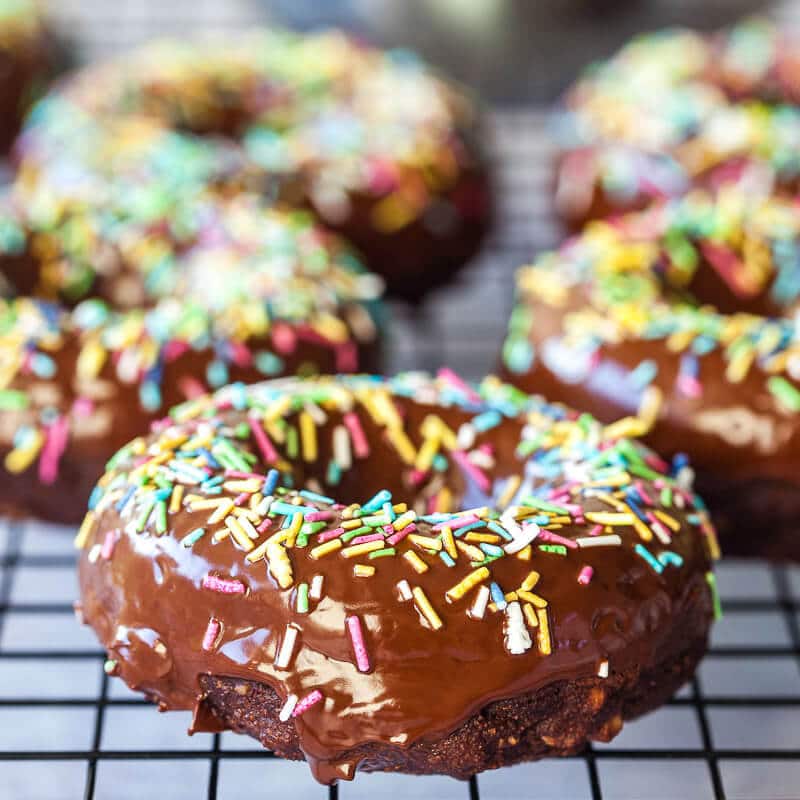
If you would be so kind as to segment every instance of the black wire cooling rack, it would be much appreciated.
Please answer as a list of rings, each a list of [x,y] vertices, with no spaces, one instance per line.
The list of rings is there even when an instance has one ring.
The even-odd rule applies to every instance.
[[[138,798],[154,794],[167,800],[233,798],[403,798],[537,800],[673,800],[797,800],[800,796],[800,569],[771,567],[760,563],[723,563],[717,575],[727,616],[715,628],[711,649],[696,679],[662,709],[626,727],[613,744],[592,746],[580,757],[539,762],[484,774],[466,784],[444,778],[370,775],[327,789],[314,783],[305,765],[285,762],[262,750],[256,741],[230,734],[186,736],[187,714],[159,715],[150,705],[102,672],[103,656],[91,634],[75,622],[71,605],[76,593],[71,531],[30,522],[0,522],[0,799]],[[457,285],[435,295],[423,313],[397,308],[389,352],[389,369],[432,368],[445,363],[474,379],[493,366],[510,307],[513,271],[536,250],[555,243],[558,233],[548,217],[548,164],[551,153],[542,113],[498,112],[490,119],[500,206],[498,230],[480,258]]]

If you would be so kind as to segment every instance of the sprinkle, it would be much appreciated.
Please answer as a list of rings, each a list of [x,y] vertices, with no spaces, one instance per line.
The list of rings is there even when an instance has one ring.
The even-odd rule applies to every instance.
[[[242,582],[236,579],[224,579],[212,574],[208,574],[203,577],[202,584],[203,588],[224,594],[246,594],[246,588]]]
[[[622,538],[617,534],[610,534],[606,535],[601,535],[586,537],[580,537],[574,540],[580,548],[604,546],[618,546],[622,544]]]
[[[719,621],[723,616],[722,607],[715,576],[710,570],[704,575],[711,591],[715,621]]]
[[[463,597],[476,586],[489,578],[490,574],[489,569],[484,566],[476,569],[463,578],[459,583],[447,590],[445,595],[448,602],[453,602]]]
[[[367,457],[370,451],[366,436],[361,426],[360,421],[355,413],[349,412],[344,415],[343,420],[352,440],[355,454],[357,458],[362,459]]]
[[[119,530],[110,530],[105,535],[100,553],[100,556],[105,560],[111,560],[115,547],[120,535]]]
[[[513,601],[508,604],[505,610],[505,615],[503,627],[504,635],[504,644],[507,651],[513,655],[520,655],[527,651],[532,645],[532,641],[524,620],[522,610],[518,601]]]
[[[374,559],[383,557],[387,557],[396,555],[396,548],[391,547],[375,550],[370,552],[368,556],[370,559]]]
[[[306,614],[309,610],[309,588],[307,583],[304,582],[299,584],[297,588],[296,605],[296,611],[300,614]]]
[[[229,516],[225,518],[225,526],[230,532],[233,538],[242,549],[249,552],[253,549],[253,543],[238,520],[235,517]]]
[[[333,452],[334,460],[341,470],[345,471],[350,469],[352,465],[352,456],[350,446],[350,440],[347,429],[340,425],[334,427],[333,436]]]
[[[376,570],[375,566],[360,564],[355,564],[353,569],[353,573],[355,577],[371,577],[375,574]]]
[[[437,630],[441,628],[443,624],[440,618],[430,603],[425,593],[421,587],[414,587],[412,591],[412,595],[416,604],[417,608],[428,624],[433,630]]]
[[[205,535],[206,531],[204,528],[200,527],[193,530],[181,539],[181,543],[183,547],[187,548],[191,547]]]
[[[323,695],[320,690],[315,689],[303,699],[297,702],[291,716],[296,717],[300,716],[313,706],[323,700]]]
[[[214,648],[221,632],[221,624],[219,620],[213,617],[210,617],[202,642],[202,649],[205,651],[212,651]]]
[[[593,576],[594,572],[593,568],[588,565],[584,565],[580,571],[577,579],[578,583],[585,586],[589,584]]]
[[[496,582],[492,582],[489,587],[492,599],[499,610],[504,610],[507,604],[505,599],[505,595],[500,587]]]
[[[318,545],[310,550],[309,554],[311,558],[316,560],[337,551],[342,547],[342,543],[341,539],[336,538],[319,545]]]
[[[314,463],[317,459],[317,454],[318,450],[317,445],[316,424],[312,416],[306,411],[302,411],[299,416],[300,435],[302,444],[302,454],[303,460],[309,463]]]
[[[428,566],[425,561],[422,560],[417,553],[411,550],[408,550],[403,553],[403,557],[412,567],[418,574],[422,574],[428,570]]]
[[[371,668],[362,629],[361,621],[359,617],[355,615],[347,616],[345,621],[351,640],[356,660],[356,665],[359,672],[368,673]]]
[[[322,596],[322,592],[324,581],[324,575],[318,574],[312,577],[309,593],[309,597],[318,602]]]
[[[364,543],[347,547],[341,550],[341,555],[347,558],[351,558],[363,555],[383,548],[383,541],[370,541]],[[341,543],[341,540],[337,540]]]
[[[292,716],[299,699],[296,694],[290,694],[279,712],[279,720],[282,722],[287,722]]]
[[[530,571],[522,583],[520,588],[525,591],[531,591],[537,584],[540,578],[540,574],[535,571]]]
[[[396,585],[401,601],[406,601],[411,600],[413,596],[411,590],[409,583],[406,579],[401,579]]]
[[[597,672],[597,676],[604,679],[608,677],[609,673],[609,664],[608,660],[602,660],[599,665]]]
[[[488,603],[490,595],[490,591],[488,587],[484,585],[481,585],[478,590],[473,604],[467,612],[469,617],[476,619],[483,619]]]
[[[286,626],[284,635],[274,661],[275,668],[287,670],[292,659],[299,632],[297,627],[290,624]]]
[[[268,564],[269,572],[277,582],[281,589],[286,589],[292,586],[293,582],[293,573],[292,564],[288,553],[285,547],[278,540],[271,539],[266,542],[266,547],[265,551]],[[313,550],[311,554],[313,558]]]
[[[77,534],[74,540],[74,547],[77,549],[84,549],[86,546],[94,524],[95,518],[95,513],[89,510],[84,518]]]
[[[663,570],[663,566],[652,554],[645,546],[640,543],[636,543],[634,547],[635,552],[648,563],[651,568],[657,573],[660,574]]]
[[[548,614],[547,609],[537,609],[536,613],[539,624],[537,630],[537,644],[539,651],[542,655],[549,655],[551,652],[551,639],[549,629]]]

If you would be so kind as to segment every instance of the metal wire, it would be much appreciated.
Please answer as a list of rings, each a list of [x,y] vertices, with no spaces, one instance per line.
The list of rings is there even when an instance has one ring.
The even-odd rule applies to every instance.
[[[550,150],[543,132],[543,115],[536,113],[506,112],[494,114],[492,122],[501,207],[500,226],[484,255],[459,285],[434,297],[423,318],[399,309],[390,367],[435,366],[445,361],[471,378],[491,368],[498,349],[511,300],[512,271],[537,249],[553,243],[558,235],[547,215],[546,168]],[[78,762],[86,766],[83,796],[88,800],[98,797],[98,766],[107,761],[148,762],[172,761],[205,762],[208,766],[207,785],[196,794],[214,800],[218,797],[221,764],[228,761],[259,762],[276,757],[260,749],[240,750],[225,746],[219,734],[212,738],[209,750],[156,749],[111,749],[103,745],[110,709],[146,706],[146,701],[130,696],[114,698],[110,681],[102,671],[95,697],[51,696],[40,691],[42,678],[30,682],[30,690],[23,696],[0,698],[0,709],[26,709],[31,715],[53,709],[94,709],[94,723],[88,747],[53,750],[20,747],[0,751],[0,762]],[[800,692],[741,696],[709,693],[696,678],[690,692],[672,699],[667,706],[694,710],[700,733],[700,745],[668,749],[652,747],[589,747],[583,755],[591,800],[614,797],[604,783],[604,769],[610,761],[623,761],[630,765],[691,759],[704,761],[715,800],[727,798],[721,764],[754,760],[776,764],[792,761],[800,766],[800,748],[741,749],[715,746],[710,714],[719,709],[799,709]],[[20,571],[35,567],[46,575],[74,568],[74,558],[64,546],[51,553],[30,546],[40,534],[34,523],[0,523],[0,543],[5,526],[6,544],[0,555],[0,665],[15,660],[55,668],[63,662],[103,664],[103,653],[96,647],[73,649],[45,642],[39,647],[9,648],[3,643],[9,621],[19,614],[58,619],[65,627],[74,625],[70,603],[14,599],[12,587]],[[765,667],[773,659],[790,658],[800,674],[800,604],[793,597],[789,568],[769,567],[771,584],[768,596],[736,597],[725,602],[726,612],[737,617],[763,613],[780,615],[788,633],[785,643],[717,644],[710,649],[709,657],[722,660],[758,659]],[[480,776],[464,784],[464,796],[476,800],[482,796]],[[330,787],[328,798],[338,798],[338,788]],[[498,305],[488,306],[487,297]]]

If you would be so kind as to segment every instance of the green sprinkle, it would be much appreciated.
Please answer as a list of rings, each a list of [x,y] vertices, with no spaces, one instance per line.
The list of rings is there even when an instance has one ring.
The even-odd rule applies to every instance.
[[[0,410],[7,411],[23,410],[29,407],[29,398],[27,394],[22,391],[7,389],[0,391]]]
[[[373,559],[388,556],[392,556],[396,555],[396,549],[393,547],[389,547],[369,552],[369,559]]]
[[[785,408],[792,412],[796,412],[800,411],[800,391],[792,384],[784,378],[779,376],[773,376],[768,379],[767,384],[768,389]]]
[[[308,613],[309,607],[308,594],[309,588],[306,582],[299,584],[297,591],[296,606],[297,613],[304,614]]]
[[[348,531],[340,537],[343,542],[348,542],[352,539],[362,535],[368,534],[372,532],[371,528],[367,526],[362,526],[355,529]]]
[[[723,613],[715,576],[711,570],[704,575],[711,591],[714,613],[714,619],[717,621],[723,618]]]
[[[185,536],[181,541],[182,546],[187,548],[192,546],[204,536],[206,532],[204,528],[196,528]]]
[[[167,528],[167,504],[165,500],[158,500],[156,507],[156,529],[158,533],[162,534],[166,532]]]

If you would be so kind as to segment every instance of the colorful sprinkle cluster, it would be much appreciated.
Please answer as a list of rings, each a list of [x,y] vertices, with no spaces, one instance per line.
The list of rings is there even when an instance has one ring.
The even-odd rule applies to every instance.
[[[179,519],[183,548],[235,547],[247,568],[232,575],[211,571],[202,578],[202,591],[247,596],[247,571],[265,565],[277,591],[286,592],[298,615],[314,614],[333,570],[349,572],[352,581],[379,580],[386,559],[404,566],[408,575],[395,584],[398,608],[385,610],[393,616],[413,607],[422,626],[435,632],[466,617],[501,626],[504,651],[515,657],[532,650],[545,658],[558,646],[554,628],[558,612],[548,599],[555,575],[569,574],[576,593],[605,576],[594,555],[610,548],[625,548],[658,580],[682,566],[686,536],[699,536],[709,558],[719,555],[715,535],[701,502],[690,493],[686,463],[679,459],[673,469],[626,435],[636,421],[630,418],[605,427],[593,419],[528,396],[490,377],[475,389],[445,369],[436,379],[413,372],[390,379],[363,377],[273,381],[248,387],[236,385],[177,407],[149,438],[139,438],[115,455],[90,500],[90,509],[75,541],[93,563],[111,558],[119,537],[169,537]],[[345,474],[397,462],[396,484],[415,499],[402,503],[386,488],[360,503],[340,503],[333,496]],[[349,641],[356,670],[367,673],[377,667],[365,639],[367,619],[348,613],[342,633]],[[302,624],[288,623],[275,652],[274,668],[290,670],[302,645]],[[319,686],[307,686],[287,697],[280,719],[295,717],[325,698]],[[213,652],[225,636],[224,623],[213,614],[196,648]],[[518,436],[513,464],[496,463],[495,436]],[[496,571],[511,558],[520,566],[521,581],[502,586]],[[408,403],[422,405],[429,413],[413,429],[405,422]],[[325,477],[296,486],[296,466],[301,463]],[[429,577],[453,571],[444,593],[432,593]],[[608,675],[608,662],[598,665],[599,674]],[[380,435],[366,433],[374,425]]]
[[[532,369],[535,359],[556,357],[547,350],[558,338],[561,358],[565,349],[581,356],[576,360],[589,369],[602,346],[632,340],[664,343],[669,351],[681,356],[677,390],[690,397],[702,396],[703,357],[716,352],[724,360],[726,380],[739,384],[755,369],[765,376],[766,386],[783,410],[800,411],[800,344],[793,315],[800,299],[800,213],[794,203],[775,198],[751,199],[733,187],[712,196],[700,191],[616,221],[590,223],[582,234],[518,273],[518,303],[511,317],[502,359],[512,373],[523,374]],[[722,314],[692,295],[692,283],[703,270],[711,270],[732,296],[743,302],[757,300],[786,314],[785,318],[743,313]],[[551,343],[544,342],[538,354],[535,349],[536,303],[563,309],[563,320]],[[647,358],[632,371],[632,384],[640,391],[657,379],[657,363]],[[584,307],[571,302],[576,294],[583,298]]]
[[[637,37],[610,60],[592,66],[567,96],[567,110],[559,121],[561,140],[573,146],[599,145],[592,155],[594,174],[611,195],[623,198],[642,194],[657,199],[665,188],[672,191],[700,176],[740,158],[768,168],[781,186],[792,183],[800,174],[800,157],[797,146],[800,135],[800,109],[796,106],[798,77],[796,49],[786,42],[775,26],[763,20],[750,20],[717,37],[709,37],[679,28]],[[747,178],[736,166],[733,174],[720,176],[723,181]]]
[[[293,204],[306,200],[333,225],[349,218],[356,195],[373,197],[368,223],[385,234],[399,230],[434,208],[441,192],[456,181],[466,156],[456,134],[472,115],[467,101],[435,77],[414,55],[404,51],[385,52],[362,46],[335,32],[305,36],[277,31],[257,31],[231,42],[159,42],[115,61],[86,68],[36,106],[19,144],[21,163],[15,191],[30,217],[29,226],[56,239],[60,250],[70,249],[72,258],[91,267],[107,249],[133,240],[132,233],[178,235],[198,223],[184,205],[199,194],[252,192],[283,197]]]

